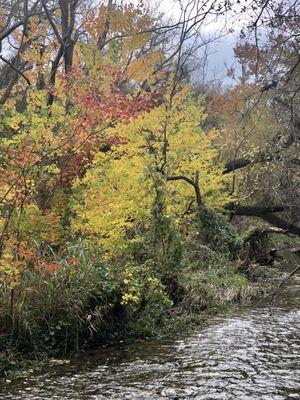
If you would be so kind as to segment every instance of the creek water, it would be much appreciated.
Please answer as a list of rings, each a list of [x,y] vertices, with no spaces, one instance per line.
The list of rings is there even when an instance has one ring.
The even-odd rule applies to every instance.
[[[299,295],[300,285],[293,285],[284,290],[274,308],[261,307],[248,310],[229,316],[216,317],[209,326],[185,337],[175,336],[166,340],[138,342],[134,344],[102,349],[72,362],[68,365],[50,368],[39,376],[33,376],[6,386],[0,393],[0,399],[23,400],[32,400],[59,399],[63,400],[148,399],[156,400],[169,398],[178,399],[202,399],[273,400],[300,399],[300,318]]]

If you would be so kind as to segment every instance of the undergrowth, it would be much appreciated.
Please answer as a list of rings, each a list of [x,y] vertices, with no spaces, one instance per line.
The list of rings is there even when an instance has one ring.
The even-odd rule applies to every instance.
[[[189,326],[194,326],[207,320],[208,316],[226,309],[234,304],[243,304],[256,295],[258,289],[239,271],[238,254],[243,242],[225,218],[207,209],[190,223],[188,234],[183,235],[179,227],[157,207],[152,223],[147,226],[141,226],[128,233],[128,246],[115,258],[108,261],[94,242],[79,238],[75,238],[58,249],[38,244],[38,250],[55,270],[31,267],[23,271],[21,285],[12,289],[1,287],[0,322],[0,375],[7,376],[8,371],[17,369],[22,359],[43,360],[49,358],[66,357],[89,348],[123,340],[152,337]]]

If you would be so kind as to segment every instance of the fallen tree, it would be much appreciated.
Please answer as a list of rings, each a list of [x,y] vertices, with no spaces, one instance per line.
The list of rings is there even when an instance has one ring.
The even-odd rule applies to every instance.
[[[226,207],[226,210],[230,212],[231,215],[247,216],[251,216],[260,218],[264,220],[272,225],[282,229],[286,232],[296,235],[300,236],[300,227],[288,222],[274,214],[277,213],[284,212],[286,207],[282,206],[265,207],[259,206],[246,206],[231,204]]]
[[[283,158],[277,153],[266,153],[260,152],[253,158],[246,158],[248,157],[241,158],[237,158],[226,163],[223,172],[223,174],[227,174],[229,173],[245,167],[252,164],[263,163],[269,161],[280,160]],[[294,158],[289,160],[289,164],[296,165],[300,166],[300,158]]]

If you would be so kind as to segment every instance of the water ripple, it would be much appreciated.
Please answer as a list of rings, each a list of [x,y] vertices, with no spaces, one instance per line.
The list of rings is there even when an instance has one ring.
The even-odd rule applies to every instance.
[[[138,343],[116,349],[102,350],[89,358],[68,366],[54,368],[41,376],[28,378],[0,394],[0,399],[23,400],[62,399],[66,400],[145,399],[157,400],[170,398],[177,399],[217,400],[221,399],[256,400],[275,400],[300,399],[300,339],[299,335],[300,321],[300,311],[296,309],[288,311],[283,308],[276,308],[271,315],[269,309],[257,309],[239,316],[216,319],[215,323],[198,333],[184,339]]]

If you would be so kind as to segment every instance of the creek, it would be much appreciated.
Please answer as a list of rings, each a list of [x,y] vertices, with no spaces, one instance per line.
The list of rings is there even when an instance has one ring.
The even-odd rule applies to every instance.
[[[169,339],[138,342],[130,345],[123,344],[89,353],[73,361],[68,365],[50,367],[40,375],[29,377],[6,386],[0,393],[0,398],[8,400],[50,400],[59,399],[64,400],[147,399],[192,399],[215,400],[219,399],[258,400],[275,400],[300,399],[300,324],[299,293],[300,285],[294,283],[282,292],[274,307],[258,307],[227,316],[220,316],[213,319],[209,326],[184,337],[173,336]]]

